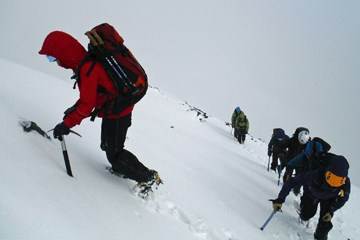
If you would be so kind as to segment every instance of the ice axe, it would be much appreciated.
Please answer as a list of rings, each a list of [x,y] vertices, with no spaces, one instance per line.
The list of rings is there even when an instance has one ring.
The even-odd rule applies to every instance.
[[[61,145],[64,159],[65,164],[67,173],[70,177],[74,177],[73,176],[72,172],[69,158],[67,150],[65,141],[64,136],[60,136],[59,139],[61,141]]]
[[[20,120],[19,123],[21,127],[22,125],[23,130],[26,132],[36,131],[38,133],[42,136],[48,139],[49,140],[51,140],[51,137],[35,123],[35,122],[27,120]]]
[[[61,143],[62,151],[64,159],[66,169],[67,173],[70,177],[74,177],[73,176],[72,172],[69,158],[66,146],[65,140],[63,135],[62,135],[59,137],[58,138]],[[81,137],[81,135],[72,130],[70,130],[70,133],[73,133],[80,137]],[[52,129],[47,132],[53,131],[55,129]]]
[[[278,211],[276,210],[275,209],[267,219],[263,225],[261,226],[260,230],[263,231],[267,225],[271,220],[273,217]]]
[[[279,164],[277,168],[278,174],[278,180],[277,184],[279,187],[280,183],[280,182],[282,170],[281,163],[280,166]]]

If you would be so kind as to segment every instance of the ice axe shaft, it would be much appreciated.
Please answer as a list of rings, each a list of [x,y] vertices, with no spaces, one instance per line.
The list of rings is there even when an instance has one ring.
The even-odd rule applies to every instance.
[[[65,141],[64,136],[61,136],[61,139],[58,139],[61,141],[61,145],[64,159],[65,164],[67,173],[70,177],[74,177],[73,176],[71,168],[70,162],[67,150]]]
[[[265,222],[261,227],[260,230],[263,231],[268,224],[276,213],[277,211],[274,210]]]

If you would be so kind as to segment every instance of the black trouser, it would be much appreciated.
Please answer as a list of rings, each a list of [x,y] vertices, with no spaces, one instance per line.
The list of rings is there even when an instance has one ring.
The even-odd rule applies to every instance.
[[[300,218],[305,221],[306,221],[312,218],[316,213],[319,202],[320,204],[320,214],[319,219],[316,230],[314,235],[315,239],[326,239],[328,232],[332,229],[333,225],[332,225],[331,221],[325,223],[322,219],[324,215],[328,212],[329,212],[329,208],[330,202],[325,200],[322,200],[314,199],[305,191],[303,196],[301,198],[300,209],[301,207]]]
[[[108,160],[112,166],[113,169],[126,177],[127,177],[138,182],[144,182],[149,180],[152,174],[152,172],[139,161],[136,156],[127,150],[124,149],[124,143],[126,138],[127,130],[131,125],[131,114],[128,115],[119,119],[102,119],[101,136],[101,149],[105,151]]]
[[[239,130],[234,128],[234,136],[237,140],[238,139],[239,131]]]
[[[238,129],[235,129],[234,132],[235,139],[236,137],[237,139],[241,144],[245,142],[246,134],[246,132],[242,130]]]
[[[294,170],[295,170],[295,177],[296,176],[303,173],[303,170],[299,168],[295,168],[295,169],[294,168],[286,167],[285,173],[284,173],[283,177],[283,181],[284,183],[290,179],[290,178],[294,176],[293,175]],[[301,185],[294,187],[293,190],[294,194],[297,195],[300,193]]]
[[[272,157],[271,169],[274,170],[276,170],[276,168],[278,165],[278,160],[280,160],[281,170],[286,166],[286,158],[285,153],[281,152],[280,153],[276,152],[273,152]]]

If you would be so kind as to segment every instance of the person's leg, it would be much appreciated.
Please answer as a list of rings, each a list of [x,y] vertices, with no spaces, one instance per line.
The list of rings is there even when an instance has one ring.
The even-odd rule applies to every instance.
[[[300,193],[301,187],[302,186],[298,186],[293,188],[293,192],[296,196]],[[301,169],[300,168],[296,168],[295,171],[295,176],[296,176],[303,173]]]
[[[238,138],[238,134],[239,136],[238,129],[234,128],[234,136],[237,140]]]
[[[329,209],[329,202],[327,201],[320,201],[320,214],[318,224],[316,228],[316,230],[314,234],[314,238],[318,240],[326,240],[329,232],[332,229],[333,225],[331,221],[324,221],[323,217],[324,217],[325,214],[330,212]],[[331,216],[333,216],[333,213],[331,213]]]
[[[286,162],[286,158],[285,153],[281,152],[278,154],[278,158],[280,162],[281,168],[281,169],[285,168],[286,164],[287,164]]]
[[[118,155],[118,159],[115,165],[118,170],[127,177],[138,182],[145,182],[149,181],[154,177],[153,175],[155,174],[154,170],[149,169],[141,163],[135,155],[129,151],[125,149],[123,149],[121,153]]]
[[[241,134],[239,130],[237,130],[237,139],[240,144],[241,144]]]
[[[311,198],[307,192],[304,192],[303,196],[301,197],[300,208],[300,217],[303,221],[307,221],[313,217],[316,214],[317,208],[319,201],[315,199]]]
[[[150,180],[153,176],[155,174],[154,171],[149,169],[142,164],[134,154],[129,151],[124,149],[124,144],[126,137],[127,131],[131,124],[131,115],[118,119],[103,119],[102,126],[101,143],[101,147],[106,153],[108,161],[111,163],[113,170],[129,178],[138,182],[145,182]]]
[[[276,171],[276,169],[278,165],[278,154],[274,152],[273,153],[272,157],[271,170]]]
[[[246,136],[245,132],[243,135],[242,133],[242,143],[245,143]]]
[[[131,125],[131,115],[129,115],[119,119],[102,119],[101,136],[101,149],[106,152],[107,158],[113,168],[117,160],[119,153],[123,150],[127,132],[128,127]]]

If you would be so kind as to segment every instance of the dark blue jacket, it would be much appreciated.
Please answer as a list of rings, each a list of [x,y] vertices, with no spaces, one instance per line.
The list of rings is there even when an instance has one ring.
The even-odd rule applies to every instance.
[[[268,145],[268,155],[269,157],[272,153],[277,154],[281,152],[286,152],[286,149],[280,148],[279,149],[279,144],[280,142],[288,140],[289,138],[285,133],[283,129],[279,128],[275,128],[277,129],[274,129],[272,137]]]
[[[303,186],[304,194],[318,201],[329,201],[329,207],[328,211],[334,212],[343,206],[349,198],[351,185],[349,177],[347,177],[345,184],[340,188],[330,188],[326,183],[324,177],[324,170],[319,169],[308,172],[300,174],[297,176],[289,179],[283,186],[278,196],[278,198],[281,202],[285,202],[285,200],[291,190],[296,187]]]
[[[326,155],[323,155],[326,153],[330,150],[331,146],[321,138],[315,137],[314,139],[308,142],[305,146],[304,151],[300,153],[288,161],[287,166],[292,169],[302,169],[302,171],[306,171],[318,169],[318,168],[322,167],[322,165],[326,163]]]

